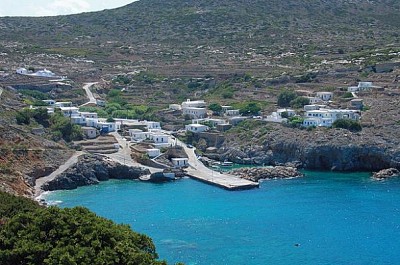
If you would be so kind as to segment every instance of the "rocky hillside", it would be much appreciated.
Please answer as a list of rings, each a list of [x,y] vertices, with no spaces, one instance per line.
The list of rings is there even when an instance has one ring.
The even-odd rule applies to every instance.
[[[35,179],[49,174],[57,168],[72,155],[72,151],[67,148],[64,144],[54,142],[42,136],[32,134],[31,127],[16,125],[15,118],[16,111],[25,106],[19,97],[15,92],[5,89],[2,94],[0,100],[0,190],[22,195],[32,195]]]
[[[324,60],[362,58],[366,59],[377,49],[398,49],[399,37],[398,31],[400,6],[398,1],[388,0],[370,1],[352,0],[318,0],[312,1],[300,0],[222,0],[218,1],[202,0],[141,0],[117,9],[68,16],[33,18],[0,18],[0,33],[2,40],[13,42],[1,44],[6,51],[17,42],[24,44],[23,52],[59,54],[97,60],[113,64],[119,61],[124,61],[126,66],[150,68],[162,72],[190,75],[205,71],[210,73],[224,69],[242,72],[249,71],[261,73],[267,71],[275,72],[270,66],[277,67],[286,72],[299,68],[309,67]],[[381,52],[384,58],[374,56],[373,60],[386,60],[391,58],[388,51]],[[102,69],[108,65],[101,65]]]

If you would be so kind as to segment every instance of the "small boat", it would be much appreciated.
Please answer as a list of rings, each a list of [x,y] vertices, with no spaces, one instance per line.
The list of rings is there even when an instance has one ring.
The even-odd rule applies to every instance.
[[[227,161],[225,161],[221,163],[220,166],[223,167],[232,167],[233,166],[233,162]]]

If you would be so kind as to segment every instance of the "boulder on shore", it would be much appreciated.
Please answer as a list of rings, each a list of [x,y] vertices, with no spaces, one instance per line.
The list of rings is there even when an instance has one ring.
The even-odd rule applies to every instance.
[[[378,172],[373,173],[373,179],[378,180],[382,180],[393,177],[400,176],[400,171],[395,168],[390,168],[388,169],[384,169]]]
[[[276,167],[272,167],[250,168],[242,168],[233,170],[229,172],[229,173],[251,181],[257,182],[262,179],[272,179],[291,178],[295,178],[305,176],[294,167],[277,166]]]

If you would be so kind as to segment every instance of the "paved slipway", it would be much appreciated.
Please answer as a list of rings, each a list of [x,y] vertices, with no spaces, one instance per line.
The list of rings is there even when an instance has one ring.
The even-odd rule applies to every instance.
[[[35,183],[35,196],[38,197],[43,191],[41,188],[43,184],[56,178],[57,176],[65,171],[77,163],[80,156],[84,154],[84,152],[78,151],[56,170],[46,177],[38,178]]]

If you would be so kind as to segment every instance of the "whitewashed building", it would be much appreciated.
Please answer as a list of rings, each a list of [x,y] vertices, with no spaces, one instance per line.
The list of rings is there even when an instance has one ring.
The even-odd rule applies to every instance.
[[[321,119],[315,118],[305,118],[303,122],[303,126],[306,127],[310,127],[314,126],[315,127],[319,126],[320,120]]]
[[[159,156],[161,153],[160,149],[154,148],[152,149],[147,149],[146,152],[149,157],[152,158]]]
[[[306,97],[309,101],[309,104],[313,104],[311,105],[315,104],[323,102],[321,101],[323,100],[319,97],[312,97],[308,96]]]
[[[106,101],[105,100],[97,99],[96,100],[96,105],[101,107],[105,107],[106,105]]]
[[[42,77],[52,78],[57,76],[52,72],[50,70],[44,69],[45,70],[40,70],[33,74],[31,75]]]
[[[183,110],[183,115],[187,115],[192,118],[203,118],[207,116],[207,112],[206,108],[192,107],[185,107],[181,110]]]
[[[147,139],[151,139],[151,137],[152,133],[148,132],[145,132],[139,129],[130,129],[129,132],[131,139],[131,141],[142,141]]]
[[[55,106],[56,101],[54,100],[41,100],[50,106]]]
[[[188,131],[192,132],[197,133],[203,132],[208,130],[209,128],[208,126],[200,124],[188,124],[190,125],[185,125],[185,130]]]
[[[83,126],[86,126],[86,118],[81,116],[72,116],[71,119],[71,123]]]
[[[374,88],[379,88],[378,86],[374,86],[372,82],[360,82],[359,81],[358,86],[352,86],[348,87],[348,92],[356,92],[370,90]]]
[[[182,109],[187,108],[202,108],[206,107],[206,102],[204,100],[200,100],[192,101],[189,99],[186,100],[186,101],[181,104]]]
[[[174,167],[178,168],[187,167],[188,165],[188,158],[172,158],[171,161],[174,166]]]
[[[278,117],[283,118],[282,115],[283,113],[287,113],[288,117],[292,117],[296,115],[296,113],[293,109],[289,109],[286,108],[282,109],[278,109],[276,112]]]
[[[25,75],[26,75],[30,72],[25,68],[20,68],[16,70],[16,73],[18,74]]]
[[[97,124],[97,128],[99,128],[99,129],[104,131],[105,132],[114,132],[116,129],[116,124],[111,122],[100,122],[100,120]]]
[[[356,121],[360,119],[359,111],[353,110],[328,109],[318,109],[320,110],[315,110],[307,111],[305,115],[305,119],[303,122],[303,126],[307,127],[310,126],[314,126],[331,127],[334,122],[339,119],[347,119],[354,120]],[[315,120],[317,120],[317,125],[315,125]]]
[[[146,126],[148,130],[160,130],[161,128],[160,122],[148,121],[146,121]]]
[[[169,107],[169,109],[174,110],[181,110],[182,108],[182,106],[178,104],[170,104]]]
[[[85,136],[90,139],[96,138],[97,134],[97,129],[92,127],[84,127],[86,126],[82,127],[81,128]]]
[[[98,126],[98,119],[94,118],[87,118],[85,119],[86,121],[86,126],[89,127],[93,127],[97,128]]]
[[[240,115],[240,111],[237,109],[229,109],[225,111],[225,115],[230,116],[236,116]]]
[[[317,91],[316,96],[319,98],[324,101],[328,101],[333,99],[333,92],[318,92]]]
[[[96,119],[98,118],[98,114],[94,112],[79,112],[80,116],[81,116],[85,118],[91,118]]]
[[[55,102],[54,106],[58,108],[65,107],[72,107],[72,102]]]
[[[163,144],[168,143],[169,136],[164,134],[151,134],[151,139],[155,142],[153,143],[159,144]]]
[[[62,114],[67,117],[77,116],[81,116],[79,114],[79,108],[75,107],[60,107]]]
[[[327,106],[325,105],[319,105],[313,104],[311,105],[306,105],[303,107],[304,111],[307,111],[318,110],[322,108],[324,108]]]

